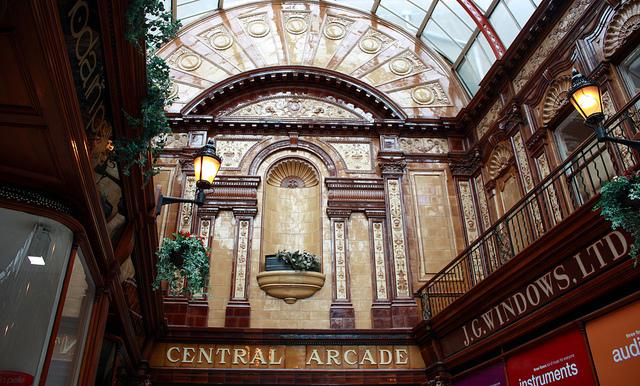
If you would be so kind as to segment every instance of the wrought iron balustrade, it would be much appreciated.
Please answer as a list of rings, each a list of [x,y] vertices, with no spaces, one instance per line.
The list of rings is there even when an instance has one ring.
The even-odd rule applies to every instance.
[[[528,193],[506,213],[476,239],[459,255],[424,285],[416,294],[422,299],[423,317],[427,319],[435,316],[533,243],[598,194],[603,183],[637,165],[638,159],[630,149],[622,145],[597,142],[594,134],[587,139],[565,161],[546,176]],[[604,124],[609,134],[627,138],[636,136],[640,122],[640,92]]]

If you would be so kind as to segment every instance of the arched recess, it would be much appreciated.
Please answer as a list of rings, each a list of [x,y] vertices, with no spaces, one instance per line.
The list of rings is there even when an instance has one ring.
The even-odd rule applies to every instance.
[[[271,156],[276,153],[286,150],[290,150],[297,151],[302,150],[310,153],[317,157],[322,161],[326,168],[329,176],[333,177],[337,176],[337,170],[335,162],[331,156],[319,146],[308,141],[300,140],[294,146],[289,140],[282,140],[284,141],[279,141],[265,147],[259,152],[255,156],[251,161],[249,168],[249,175],[258,175],[258,170],[267,157]]]

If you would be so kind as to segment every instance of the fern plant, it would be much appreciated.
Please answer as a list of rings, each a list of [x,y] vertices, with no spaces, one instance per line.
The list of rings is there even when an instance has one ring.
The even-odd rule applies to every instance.
[[[126,39],[146,54],[147,94],[141,104],[139,117],[134,117],[126,113],[130,126],[141,127],[140,136],[133,138],[120,138],[115,140],[112,158],[119,162],[125,175],[129,175],[133,166],[138,165],[145,170],[144,174],[146,179],[157,173],[157,169],[153,166],[160,151],[164,146],[164,140],[155,140],[170,132],[169,122],[165,114],[165,107],[171,104],[171,88],[170,69],[164,60],[156,55],[156,51],[166,42],[175,37],[180,27],[180,22],[172,20],[171,14],[165,10],[162,0],[133,0],[130,4],[126,14],[127,24]]]
[[[276,258],[282,261],[293,269],[297,271],[309,271],[320,272],[320,262],[318,257],[306,251],[297,251],[293,252],[285,251],[278,251],[276,254]]]
[[[633,236],[634,241],[630,249],[630,255],[634,260],[634,265],[637,265],[637,257],[640,250],[640,176],[634,174],[614,177],[611,181],[605,183],[601,190],[601,195],[598,201],[594,207],[594,210],[601,210],[600,214],[607,220],[611,222],[612,229],[621,228]]]
[[[208,252],[205,247],[202,239],[187,232],[173,233],[173,239],[167,238],[164,239],[161,246],[157,252],[158,260],[156,264],[156,276],[153,283],[153,289],[160,289],[163,281],[168,282],[169,288],[173,293],[180,293],[185,292],[183,286],[186,279],[186,289],[189,293],[194,294],[201,292],[208,283],[209,273],[209,263]]]

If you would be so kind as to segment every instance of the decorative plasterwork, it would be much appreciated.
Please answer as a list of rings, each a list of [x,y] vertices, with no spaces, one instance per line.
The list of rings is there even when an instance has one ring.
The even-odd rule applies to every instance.
[[[386,268],[384,256],[384,244],[383,223],[376,221],[372,223],[373,254],[375,269],[376,297],[377,300],[387,300],[388,298],[386,279]]]
[[[256,102],[252,102],[227,113],[220,114],[224,117],[251,119],[303,119],[326,120],[357,120],[372,121],[373,117],[371,113],[365,112],[361,109],[343,101],[330,96],[323,99],[301,96],[275,96],[277,97],[263,98]]]
[[[371,143],[358,143],[336,142],[329,142],[332,147],[336,150],[345,163],[348,171],[368,172],[372,170],[372,166]]]
[[[178,67],[184,71],[191,72],[197,70],[202,64],[202,59],[200,55],[193,51],[184,47],[180,47],[167,59],[167,64],[172,67]]]
[[[239,18],[242,23],[243,27],[248,35],[254,38],[260,38],[264,37],[269,34],[270,30],[269,23],[266,22],[267,18],[266,14],[258,14],[256,15],[251,15]]]
[[[429,68],[417,55],[409,50],[406,50],[401,53],[389,61],[388,64],[389,70],[393,73],[399,76],[405,76],[425,71]]]
[[[390,45],[394,40],[390,37],[383,33],[372,28],[369,28],[358,42],[358,46],[364,53],[369,54],[376,54]]]
[[[284,24],[285,30],[289,33],[294,35],[298,35],[302,34],[308,30],[309,26],[309,16],[310,16],[308,11],[283,11],[284,20]]]
[[[545,125],[553,119],[561,108],[569,102],[567,98],[567,92],[571,86],[571,77],[568,75],[563,75],[553,80],[546,92],[543,103],[542,120]]]
[[[529,56],[530,58],[515,77],[513,82],[513,86],[516,94],[520,92],[536,70],[548,57],[566,35],[574,26],[588,7],[592,0],[576,0],[571,5],[537,49]]]
[[[164,136],[165,145],[163,149],[179,149],[183,148],[188,147],[189,143],[189,133],[171,133]]]
[[[345,37],[347,32],[354,21],[347,18],[330,15],[328,15],[325,20],[325,24],[323,30],[323,35],[327,38],[331,40],[339,40]]]
[[[549,184],[545,189],[545,195],[553,214],[553,217],[556,223],[562,221],[562,215],[557,196],[555,187],[553,184]],[[543,151],[536,159],[536,162],[538,167],[538,171],[542,179],[546,178],[550,173],[550,169],[546,155]]]
[[[313,166],[304,160],[296,158],[291,158],[280,161],[273,165],[267,174],[266,178],[266,182],[270,185],[278,187],[299,188],[303,188],[315,186],[319,183],[319,177],[317,172]]]
[[[618,48],[625,44],[628,38],[636,31],[640,28],[640,1],[636,0],[631,0],[622,5],[616,12],[608,25],[604,40],[604,49],[605,57],[609,58],[614,55]]]
[[[187,203],[183,203],[180,212],[180,225],[179,227],[181,232],[190,232],[191,230],[192,219],[193,211],[193,204]],[[195,195],[196,187],[196,178],[193,176],[187,176],[184,190],[182,196],[184,198],[190,199],[194,199]]]
[[[246,219],[241,219],[238,223],[238,234],[235,267],[235,271],[234,292],[233,299],[241,300],[246,299],[246,285],[247,263],[249,252],[249,238],[250,220]]]
[[[209,245],[209,239],[211,232],[211,220],[207,218],[207,219],[202,218],[204,219],[200,219],[199,226],[199,236],[201,239],[206,249]]]
[[[522,138],[521,133],[517,132],[513,137],[513,142],[521,178],[526,192],[530,191],[534,188],[534,184],[528,161],[528,159]]]
[[[400,148],[404,153],[411,154],[446,154],[449,150],[447,139],[437,138],[399,138],[398,142]]]
[[[334,248],[335,270],[336,300],[341,300],[345,301],[348,300],[346,261],[346,244],[345,221],[334,221]]]
[[[222,157],[222,168],[235,168],[239,167],[243,158],[252,146],[253,146],[260,141],[251,137],[247,139],[220,139],[216,140],[216,145],[217,153]]]
[[[458,181],[458,186],[459,190],[465,228],[469,244],[479,237],[479,232],[477,224],[477,220],[474,208],[470,181]]]
[[[201,41],[217,51],[222,51],[226,50],[232,46],[234,42],[233,36],[228,31],[225,27],[221,24],[210,29],[197,36]]]
[[[504,141],[497,144],[491,154],[487,162],[487,171],[491,179],[494,179],[500,175],[511,163],[513,155],[510,144]]]
[[[411,90],[411,96],[414,102],[419,105],[440,106],[446,106],[451,105],[446,93],[439,82],[432,82],[417,86]]]
[[[475,177],[474,181],[477,194],[478,198],[478,203],[480,211],[482,225],[484,230],[487,230],[491,225],[491,221],[489,213],[488,204],[486,196],[485,191],[482,175],[480,174]]]
[[[478,139],[484,138],[484,136],[489,130],[493,124],[497,121],[499,113],[503,106],[501,99],[498,97],[492,106],[476,127],[476,135]]]
[[[391,229],[392,251],[395,270],[396,291],[397,297],[411,297],[408,279],[408,264],[407,260],[404,230],[404,223],[399,179],[387,179],[387,187],[389,204]]]
[[[348,217],[352,211],[362,211],[364,207],[366,212],[370,213],[372,211],[381,212],[384,216],[385,208],[385,203],[384,184],[382,179],[342,178],[330,178],[325,178],[325,184],[328,190],[327,211],[330,216],[337,216]]]

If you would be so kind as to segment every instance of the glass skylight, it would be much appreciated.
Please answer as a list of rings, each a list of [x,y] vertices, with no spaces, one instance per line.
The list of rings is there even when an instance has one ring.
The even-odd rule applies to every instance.
[[[430,47],[441,54],[460,78],[471,95],[477,92],[480,83],[496,59],[495,53],[484,34],[480,31],[476,23],[460,0],[307,0],[335,4],[356,9],[366,13],[370,13],[397,26],[418,37]],[[474,0],[473,3],[495,31],[506,50],[514,41],[542,0]],[[174,17],[182,21],[184,25],[206,16],[219,9],[225,9],[254,2],[253,0],[165,0],[166,8],[174,11]]]

